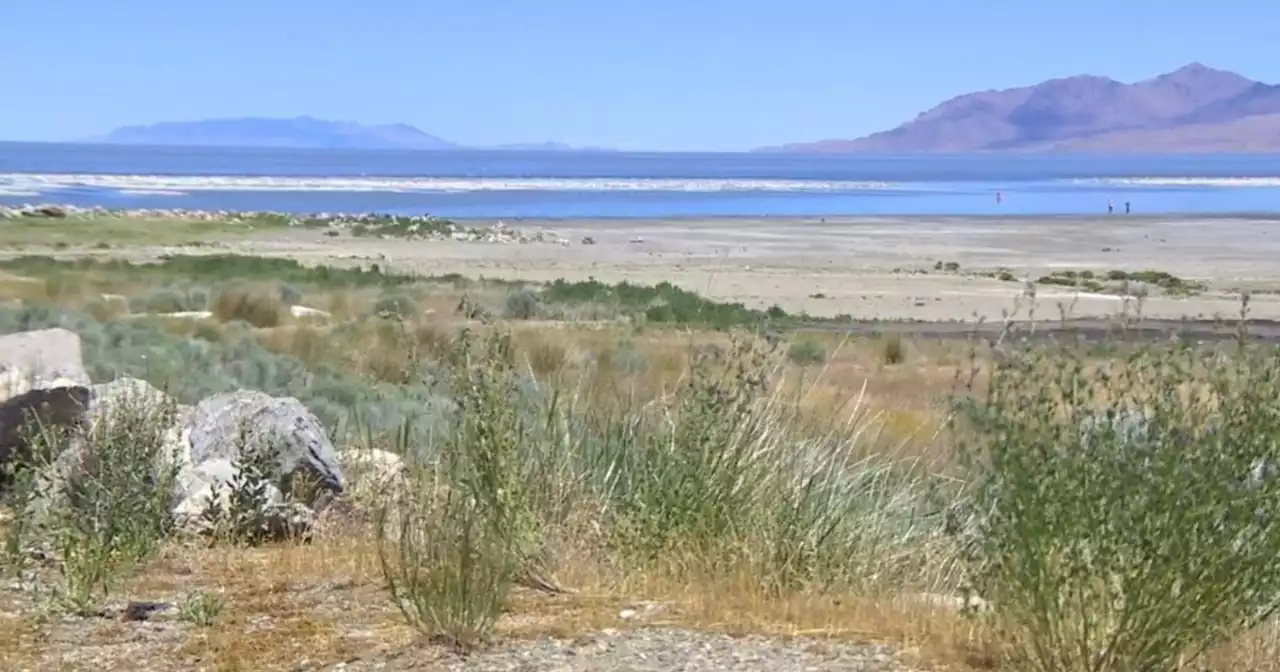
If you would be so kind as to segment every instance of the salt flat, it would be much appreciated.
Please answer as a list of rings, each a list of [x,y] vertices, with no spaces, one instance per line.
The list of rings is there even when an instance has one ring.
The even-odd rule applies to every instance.
[[[1251,314],[1257,318],[1280,319],[1280,268],[1280,219],[1257,217],[1117,217],[909,217],[506,220],[505,226],[553,232],[571,241],[569,245],[512,245],[329,238],[311,232],[289,231],[249,244],[258,253],[278,254],[318,262],[347,257],[385,257],[393,269],[539,281],[596,279],[651,284],[665,280],[716,299],[825,315],[847,314],[859,319],[964,320],[1001,317],[1027,289],[1021,280],[1060,271],[1157,270],[1209,285],[1207,291],[1188,297],[1151,296],[1144,301],[1143,314],[1158,319],[1233,317],[1239,313],[1239,290],[1252,292]],[[1035,291],[1039,314],[1056,318],[1063,303],[1078,317],[1113,315],[1120,307],[1121,297],[1041,284]],[[1006,268],[1018,281],[1001,281],[985,275]],[[959,264],[956,272],[934,271],[938,262]]]

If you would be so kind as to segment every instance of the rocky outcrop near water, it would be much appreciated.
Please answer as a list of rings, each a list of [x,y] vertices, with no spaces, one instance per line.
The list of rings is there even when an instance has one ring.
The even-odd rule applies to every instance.
[[[265,228],[304,229],[320,231],[330,237],[349,236],[360,238],[405,239],[409,240],[531,244],[542,243],[569,245],[568,239],[548,231],[527,231],[511,227],[501,221],[491,226],[468,226],[449,219],[430,215],[398,215],[375,213],[334,213],[292,214],[273,212],[240,212],[220,210],[82,208],[68,205],[39,204],[18,206],[0,206],[0,219],[49,219],[84,218],[168,219],[248,224]]]

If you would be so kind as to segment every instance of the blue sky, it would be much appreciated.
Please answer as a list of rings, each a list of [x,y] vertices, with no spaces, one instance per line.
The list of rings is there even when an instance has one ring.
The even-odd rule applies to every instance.
[[[1010,87],[1077,73],[1103,74],[1127,81],[1145,78],[1196,60],[1261,80],[1280,83],[1274,32],[1280,21],[1280,3],[1266,0],[1233,0],[1228,3],[1078,0],[1067,2],[920,0],[788,0],[784,2],[681,0],[7,0],[0,43],[0,140],[69,140],[102,133],[120,125],[217,117],[305,115],[370,123],[405,122],[464,145],[552,141],[640,150],[735,150],[785,142],[856,136],[896,125],[948,97],[977,89]]]

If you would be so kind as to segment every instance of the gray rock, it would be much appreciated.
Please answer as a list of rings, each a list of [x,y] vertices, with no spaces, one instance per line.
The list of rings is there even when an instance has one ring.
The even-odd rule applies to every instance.
[[[32,389],[0,402],[0,491],[4,486],[9,468],[15,462],[26,462],[32,459],[30,440],[35,427],[43,427],[55,431],[61,429],[72,430],[80,425],[85,407],[89,402],[91,393],[88,387],[71,385],[57,387]],[[46,455],[42,459],[53,460],[58,455]],[[62,447],[54,446],[53,450],[60,452]]]
[[[184,414],[190,415],[190,410],[177,405],[164,393],[142,380],[125,378],[87,388],[88,400],[79,408],[80,414],[73,423],[78,431],[72,432],[65,446],[59,446],[56,460],[39,474],[43,482],[41,501],[35,509],[48,510],[55,506],[94,506],[93,502],[82,500],[78,494],[84,491],[83,484],[91,482],[101,474],[104,459],[119,459],[120,455],[104,457],[100,451],[107,441],[118,442],[122,432],[133,441],[131,448],[145,448],[148,464],[133,465],[139,470],[146,472],[153,487],[172,488],[169,507],[175,506],[187,495],[181,483],[191,470]]]
[[[88,403],[78,424],[83,431],[73,439],[58,461],[63,476],[73,477],[79,466],[92,458],[92,439],[88,440],[94,430],[115,422],[140,422],[149,424],[148,431],[153,429],[163,431],[163,444],[154,467],[157,474],[169,471],[176,463],[180,480],[191,470],[187,425],[192,414],[192,409],[178,404],[165,393],[143,380],[131,378],[121,378],[109,382],[92,386]],[[175,503],[185,494],[175,491]]]
[[[309,540],[315,524],[316,514],[311,508],[296,502],[285,501],[273,505],[267,508],[262,519],[260,533],[262,538],[271,541],[298,540]]]
[[[378,449],[363,448],[342,450],[337,453],[346,481],[344,485],[347,495],[368,502],[379,500],[402,493],[407,486],[406,476],[407,472],[403,460],[399,455]]]
[[[264,451],[275,471],[276,485],[282,492],[292,492],[295,479],[302,478],[316,486],[316,497],[324,492],[342,493],[343,485],[339,461],[324,428],[316,417],[296,398],[276,398],[257,391],[241,390],[208,398],[196,405],[189,424],[190,432],[191,463],[198,466],[210,460],[223,459],[235,462],[250,458],[253,451]]]
[[[175,413],[174,424],[184,423],[191,412],[190,408],[179,405],[167,394],[143,380],[126,377],[91,386],[92,396],[86,415],[92,420],[105,419],[125,410],[149,414],[154,413],[171,412]]]
[[[56,494],[74,490],[77,479],[94,470],[96,463],[94,433],[114,422],[144,423],[147,433],[161,431],[164,444],[156,455],[155,475],[176,472],[171,509],[177,523],[190,532],[210,532],[208,510],[217,501],[225,512],[241,479],[241,464],[256,456],[249,450],[259,450],[268,480],[261,493],[263,499],[230,516],[240,535],[253,540],[295,538],[308,534],[314,518],[309,508],[325,492],[342,492],[343,482],[337,457],[320,422],[295,398],[274,398],[256,391],[240,391],[211,397],[193,409],[177,405],[167,394],[142,380],[125,378],[89,387],[69,386],[30,390],[0,405],[0,445],[5,448],[4,456],[28,449],[18,431],[23,414],[39,413],[43,423],[82,430],[73,432],[67,445],[55,447],[54,464],[39,475],[48,481],[43,491]],[[292,486],[299,475],[319,487],[304,493],[311,498],[303,503],[289,501],[283,493],[294,493]],[[33,516],[55,503],[43,501],[31,512]]]
[[[25,377],[30,383],[29,387],[49,386],[50,382],[64,379],[81,386],[89,386],[91,382],[83,363],[80,337],[74,332],[59,327],[11,334],[0,336],[0,373],[12,381]]]
[[[192,468],[184,484],[184,489],[193,492],[205,486],[211,486],[215,490],[225,484],[233,482],[239,476],[239,471],[230,459],[216,458],[208,460]]]
[[[231,460],[223,458],[214,458],[197,465],[187,474],[180,479],[180,487],[186,492],[184,497],[174,510],[176,517],[181,521],[190,521],[200,518],[215,502],[225,510],[228,506],[240,473]],[[282,502],[283,497],[279,489],[273,484],[268,484],[264,489],[262,501],[257,503],[260,509]]]
[[[24,208],[21,212],[22,215],[30,217],[59,218],[65,218],[68,214],[67,208],[57,205],[46,204],[33,207]]]
[[[154,615],[163,612],[171,610],[174,605],[164,602],[142,601],[129,601],[122,610],[120,616],[121,620],[128,621],[147,621]]]
[[[217,533],[219,523],[233,525],[236,529],[230,531],[245,539],[278,541],[308,536],[314,524],[314,515],[306,505],[287,501],[276,485],[267,484],[259,494],[261,499],[248,505],[248,510],[234,511],[233,496],[239,483],[240,471],[229,459],[215,458],[204,462],[194,468],[182,484],[187,494],[172,511],[179,527],[192,535]],[[214,504],[225,514],[230,514],[228,519],[215,520],[209,514]]]

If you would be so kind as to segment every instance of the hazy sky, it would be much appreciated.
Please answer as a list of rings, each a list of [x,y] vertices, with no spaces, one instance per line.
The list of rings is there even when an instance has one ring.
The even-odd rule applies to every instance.
[[[0,140],[67,140],[103,133],[119,125],[218,117],[303,115],[363,122],[405,122],[464,145],[553,141],[640,150],[732,150],[779,143],[859,135],[897,125],[947,97],[977,89],[1010,87],[1078,73],[1104,74],[1125,81],[1146,78],[1196,60],[1268,82],[1280,82],[1275,36],[1280,7],[1274,0],[1234,0],[1218,3],[1118,0],[1029,1],[1025,0],[784,0],[454,0],[5,0],[0,41]]]

